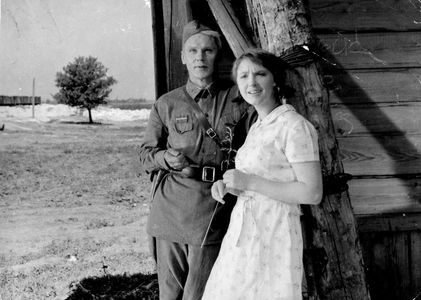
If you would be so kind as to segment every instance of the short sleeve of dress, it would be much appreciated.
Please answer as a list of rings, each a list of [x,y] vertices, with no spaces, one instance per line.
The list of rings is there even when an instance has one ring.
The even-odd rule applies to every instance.
[[[302,162],[319,161],[319,156],[318,137],[317,132],[313,125],[310,122],[303,118],[300,118],[290,129],[288,133],[285,148],[285,154],[287,158],[290,163],[297,163]]]

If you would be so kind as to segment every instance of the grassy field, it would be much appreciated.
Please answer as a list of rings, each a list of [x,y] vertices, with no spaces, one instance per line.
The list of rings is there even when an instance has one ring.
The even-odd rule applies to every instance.
[[[144,228],[148,211],[149,179],[140,171],[137,154],[145,124],[132,122],[104,125],[92,125],[54,122],[44,123],[27,121],[14,124],[6,123],[6,129],[0,133],[0,299],[109,299],[115,284],[122,283],[122,292],[113,299],[129,299],[139,287],[151,288],[150,284],[142,281],[145,274],[154,274],[154,264],[150,257]],[[92,296],[82,297],[80,291]]]

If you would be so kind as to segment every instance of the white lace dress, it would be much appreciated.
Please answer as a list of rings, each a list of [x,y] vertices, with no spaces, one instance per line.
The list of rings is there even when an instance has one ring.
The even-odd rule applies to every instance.
[[[291,205],[274,200],[260,194],[251,192],[244,192],[238,199],[232,213],[229,227],[222,243],[221,250],[207,283],[203,298],[205,300],[237,300],[265,300],[284,299],[288,300],[301,299],[301,286],[303,273],[302,256],[302,241],[299,205]],[[317,132],[311,124],[295,111],[291,105],[283,105],[278,107],[262,120],[258,120],[251,128],[244,144],[238,152],[236,158],[236,167],[243,172],[255,174],[269,179],[284,182],[293,181],[295,176],[290,163],[318,161],[319,157],[317,138]]]

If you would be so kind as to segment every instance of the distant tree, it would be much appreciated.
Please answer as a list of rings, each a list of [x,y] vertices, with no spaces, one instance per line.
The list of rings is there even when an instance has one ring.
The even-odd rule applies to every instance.
[[[85,57],[80,56],[75,58],[75,60],[64,67],[62,72],[57,72],[55,82],[57,87],[59,88],[59,92],[54,97],[59,103],[63,103],[74,107],[87,108],[89,115],[89,123],[93,123],[91,110],[101,104],[106,104],[107,97],[108,97],[112,90],[110,87],[117,82],[113,77],[107,75],[107,68],[93,56]]]

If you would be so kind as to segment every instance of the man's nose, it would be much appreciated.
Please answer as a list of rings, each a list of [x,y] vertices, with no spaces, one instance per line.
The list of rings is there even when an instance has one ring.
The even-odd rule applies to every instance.
[[[204,51],[197,51],[195,59],[198,60],[203,60],[204,56]]]

